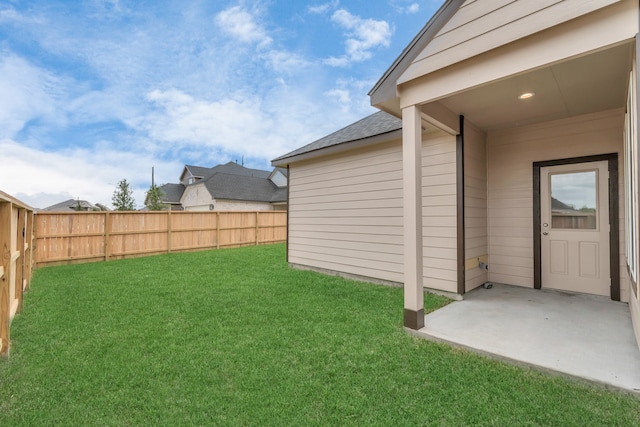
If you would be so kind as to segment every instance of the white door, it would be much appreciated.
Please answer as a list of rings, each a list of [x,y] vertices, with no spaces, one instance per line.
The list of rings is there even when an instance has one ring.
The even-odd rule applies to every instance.
[[[584,163],[544,167],[540,169],[542,276],[542,287],[567,291],[610,296],[609,208],[608,179],[608,161]]]

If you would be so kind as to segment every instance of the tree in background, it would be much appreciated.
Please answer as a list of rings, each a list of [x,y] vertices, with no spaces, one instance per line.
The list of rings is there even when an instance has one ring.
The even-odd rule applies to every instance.
[[[112,199],[112,203],[115,210],[122,211],[131,211],[135,210],[135,201],[132,195],[133,191],[130,186],[126,179],[122,179],[122,180],[118,182],[116,189],[113,194]]]
[[[80,212],[84,210],[79,199],[80,198],[78,198],[75,205],[70,209],[74,209],[72,210],[76,211]]]
[[[152,184],[148,191],[145,194],[145,201],[144,203],[148,210],[153,211],[160,211],[165,209],[166,205],[162,203],[162,197],[165,195],[162,189],[154,184]]]

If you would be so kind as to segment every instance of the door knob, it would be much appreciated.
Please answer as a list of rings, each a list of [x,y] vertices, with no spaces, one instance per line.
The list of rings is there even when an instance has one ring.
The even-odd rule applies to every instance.
[[[546,235],[550,234],[549,233],[545,231],[546,232],[541,233],[546,236]]]

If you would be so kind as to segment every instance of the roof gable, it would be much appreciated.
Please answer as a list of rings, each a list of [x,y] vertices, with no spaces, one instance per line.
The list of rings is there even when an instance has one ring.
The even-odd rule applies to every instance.
[[[269,176],[268,179],[272,182],[278,187],[286,187],[288,184],[288,173],[287,168],[277,167],[273,169],[273,170]]]
[[[446,0],[442,5],[409,44],[401,53],[369,92],[371,100],[371,104],[389,112],[396,110],[397,105],[396,90],[396,82],[404,72],[458,9],[463,4],[465,0]]]
[[[188,183],[188,178],[192,177],[197,179],[201,179],[205,177],[211,173],[209,168],[191,165],[185,165],[179,179],[181,183]]]
[[[438,70],[555,26],[620,1],[614,0],[467,0],[429,42],[398,80],[399,84]]]

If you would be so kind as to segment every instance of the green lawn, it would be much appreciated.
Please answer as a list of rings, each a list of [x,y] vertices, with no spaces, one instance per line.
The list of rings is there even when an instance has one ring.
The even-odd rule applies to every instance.
[[[585,386],[560,378],[508,365],[469,353],[408,336],[402,328],[402,290],[340,279],[287,268],[283,245],[181,254],[174,254],[103,263],[37,269],[22,313],[13,321],[11,359],[0,363],[0,426],[106,425],[301,425],[397,425],[593,426],[640,426],[640,400],[628,395]],[[445,304],[445,299],[426,295],[425,307],[429,309]]]

